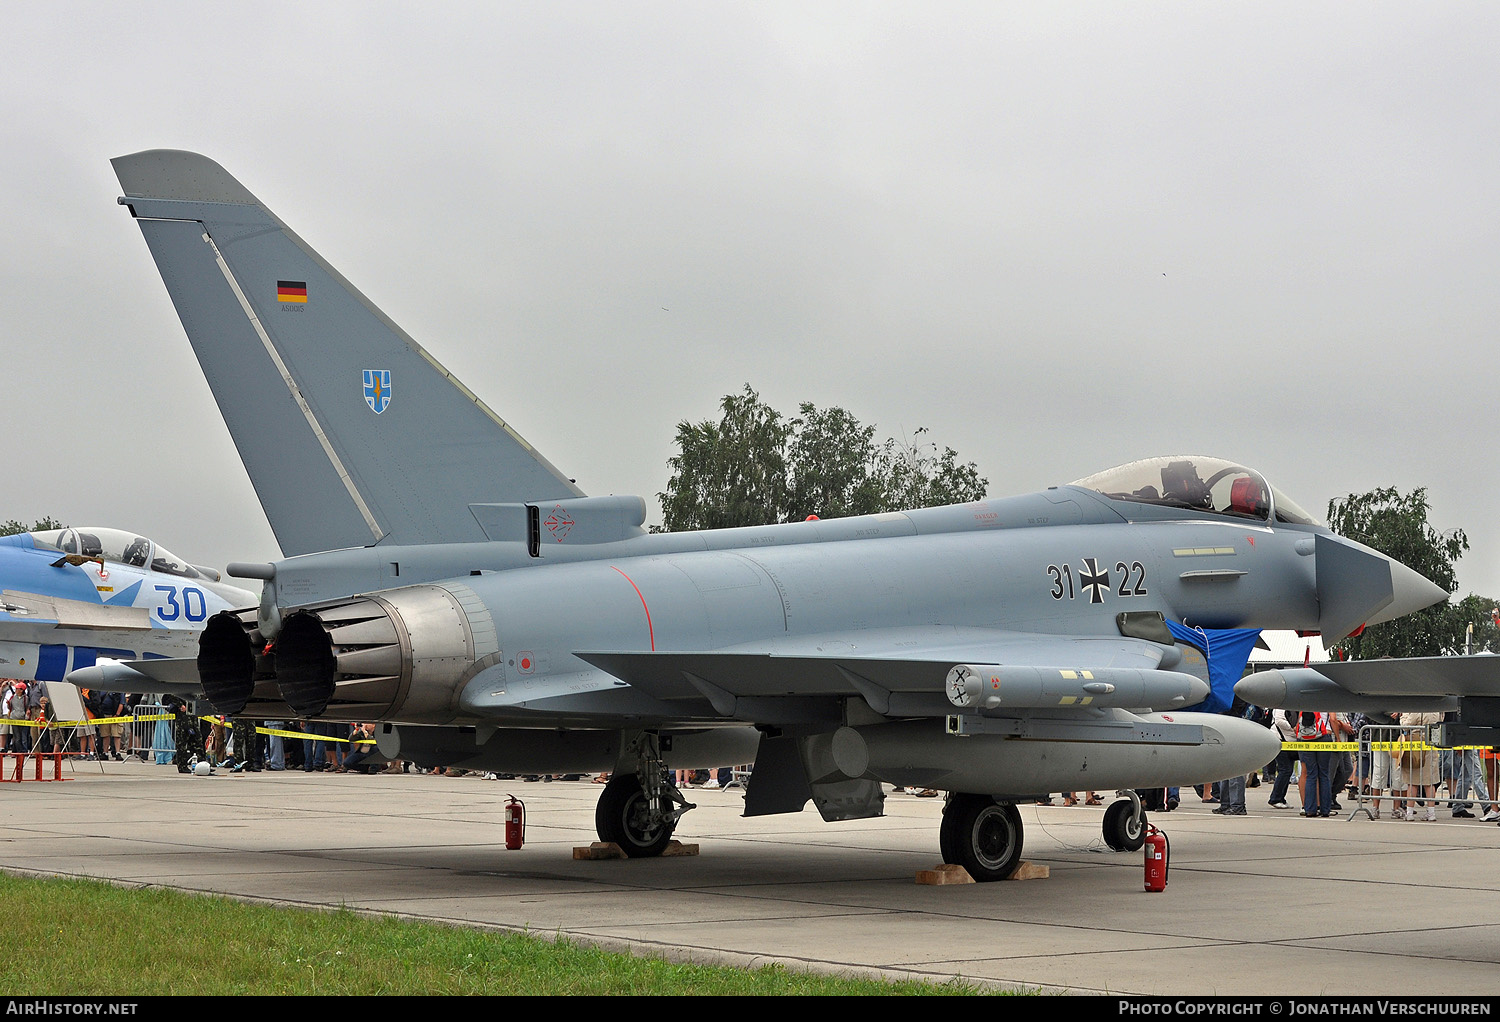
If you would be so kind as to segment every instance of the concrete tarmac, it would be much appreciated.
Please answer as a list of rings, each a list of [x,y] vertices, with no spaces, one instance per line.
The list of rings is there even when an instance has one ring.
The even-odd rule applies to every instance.
[[[677,838],[701,846],[697,857],[575,862],[571,849],[594,842],[593,813],[600,787],[586,781],[539,783],[409,774],[372,776],[293,772],[196,777],[134,761],[64,767],[65,783],[0,783],[0,868],[17,874],[87,876],[305,908],[340,906],[415,919],[527,932],[669,959],[924,979],[1067,993],[1177,995],[1500,995],[1499,827],[1441,813],[1438,823],[1305,818],[1266,807],[1269,787],[1250,789],[1248,817],[1217,817],[1190,792],[1179,811],[1151,818],[1171,840],[1170,881],[1165,893],[1143,891],[1143,854],[1109,852],[1099,836],[1103,809],[1023,806],[1027,861],[1050,867],[1049,879],[938,887],[917,885],[914,874],[937,864],[941,800],[891,794],[884,819],[825,825],[815,813],[744,819],[741,792],[694,789]],[[502,812],[509,793],[526,802],[525,848],[505,850]]]

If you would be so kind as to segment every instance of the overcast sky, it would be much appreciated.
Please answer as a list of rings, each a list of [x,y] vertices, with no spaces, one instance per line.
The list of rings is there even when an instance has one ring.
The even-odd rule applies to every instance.
[[[980,467],[994,495],[1032,491],[1140,457],[1199,452],[1246,462],[1319,515],[1331,498],[1384,486],[1428,488],[1434,526],[1467,530],[1473,549],[1459,564],[1460,591],[1500,597],[1494,404],[1500,258],[1500,12],[1493,3],[860,3],[307,3],[8,3],[0,55],[7,212],[0,278],[5,490],[0,516],[132,528],[197,563],[274,559],[279,553],[139,231],[121,206],[108,158],[152,147],[192,149],[216,159],[588,493],[641,493],[655,522],[677,422],[716,417],[718,399],[750,382],[772,406],[841,405],[885,436],[922,427]]]

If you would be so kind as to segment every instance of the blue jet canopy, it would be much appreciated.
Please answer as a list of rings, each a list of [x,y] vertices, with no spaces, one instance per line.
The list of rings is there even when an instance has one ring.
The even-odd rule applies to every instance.
[[[63,553],[78,554],[88,557],[101,557],[107,561],[145,568],[186,578],[206,578],[218,581],[218,572],[193,566],[149,539],[118,529],[90,527],[81,527],[30,533],[37,548],[53,548]]]
[[[1235,463],[1216,458],[1196,456],[1173,456],[1136,461],[1077,480],[1072,485],[1094,490],[1111,499],[1201,511],[1236,518],[1270,522],[1316,525],[1320,523],[1270,484],[1256,471]]]

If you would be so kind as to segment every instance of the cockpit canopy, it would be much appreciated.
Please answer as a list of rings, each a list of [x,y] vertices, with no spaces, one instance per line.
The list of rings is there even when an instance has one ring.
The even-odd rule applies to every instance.
[[[38,547],[50,547],[65,553],[77,554],[87,557],[101,557],[107,561],[145,568],[186,578],[202,578],[216,580],[217,573],[195,567],[149,539],[121,530],[107,528],[81,527],[30,533]]]
[[[1196,456],[1175,456],[1141,460],[1088,476],[1071,484],[1096,491],[1111,499],[1186,509],[1257,521],[1316,525],[1320,523],[1270,484],[1255,470],[1221,459]]]

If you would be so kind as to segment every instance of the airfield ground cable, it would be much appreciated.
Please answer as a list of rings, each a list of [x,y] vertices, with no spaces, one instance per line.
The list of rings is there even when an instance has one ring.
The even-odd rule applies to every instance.
[[[1115,851],[1109,847],[1105,841],[1102,832],[1102,828],[1096,828],[1096,836],[1085,844],[1079,845],[1061,839],[1042,819],[1042,814],[1037,812],[1038,821],[1037,826],[1041,832],[1058,843],[1063,851],[1079,853],[1087,852],[1092,853],[1111,853]],[[1066,809],[1091,809],[1095,807],[1075,806],[1051,807]],[[1037,810],[1049,807],[1045,806],[1037,806]],[[1108,804],[1103,807],[1107,810]]]

